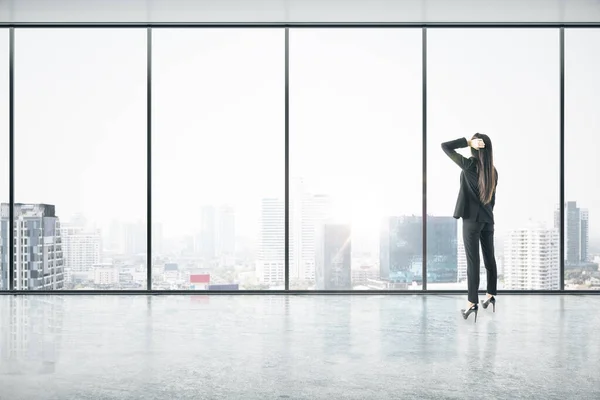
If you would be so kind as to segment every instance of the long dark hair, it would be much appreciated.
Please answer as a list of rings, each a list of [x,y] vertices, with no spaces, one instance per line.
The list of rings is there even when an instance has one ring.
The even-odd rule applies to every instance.
[[[476,133],[471,139],[482,139],[485,145],[484,148],[477,149],[471,148],[471,154],[477,160],[478,172],[479,196],[480,201],[484,204],[488,204],[491,200],[496,186],[496,180],[497,178],[493,160],[493,149],[491,139],[485,134]]]

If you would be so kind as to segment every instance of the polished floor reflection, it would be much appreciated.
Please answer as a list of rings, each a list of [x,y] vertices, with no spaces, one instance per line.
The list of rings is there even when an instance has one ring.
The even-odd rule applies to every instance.
[[[477,323],[463,320],[458,311],[464,300],[463,296],[420,295],[416,296],[357,295],[353,296],[82,296],[0,296],[0,400],[59,399],[482,399],[600,399],[600,296],[567,295],[559,296],[499,296],[497,313],[481,309]]]

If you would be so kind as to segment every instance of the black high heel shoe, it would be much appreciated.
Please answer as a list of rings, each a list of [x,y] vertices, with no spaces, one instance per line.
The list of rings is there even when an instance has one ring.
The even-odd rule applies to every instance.
[[[461,311],[462,315],[465,320],[468,318],[471,313],[473,313],[475,314],[474,318],[474,322],[476,323],[478,310],[478,306],[479,305],[475,304],[468,309],[469,310],[462,309]]]
[[[496,301],[494,296],[491,296],[491,297],[487,299],[484,301],[482,300],[481,302],[484,309],[487,309],[490,303],[491,303],[493,307],[493,311],[495,314],[495,307]]]

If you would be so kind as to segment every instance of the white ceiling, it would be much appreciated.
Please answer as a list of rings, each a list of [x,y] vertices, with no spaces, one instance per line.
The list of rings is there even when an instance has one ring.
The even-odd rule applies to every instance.
[[[0,23],[222,23],[600,23],[600,0],[0,0]]]

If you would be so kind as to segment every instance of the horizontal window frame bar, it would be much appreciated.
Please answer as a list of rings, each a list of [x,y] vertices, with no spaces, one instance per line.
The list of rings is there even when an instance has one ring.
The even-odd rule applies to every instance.
[[[186,295],[266,295],[303,295],[393,295],[464,295],[465,290],[383,290],[379,291],[371,290],[341,290],[337,291],[331,290],[317,290],[313,291],[301,290],[247,290],[229,291],[177,290],[100,290],[56,290],[52,291],[22,290],[14,290],[12,291],[0,291],[0,295],[53,295],[57,296],[66,295],[165,295],[175,295],[179,296]],[[524,290],[520,291],[516,290],[498,290],[497,295],[600,295],[600,290]],[[478,293],[482,294],[486,292],[483,290]]]
[[[131,28],[151,28],[155,29],[168,28],[295,28],[600,28],[600,22],[517,22],[513,23],[505,22],[471,22],[432,22],[428,23],[418,22],[345,22],[341,23],[329,22],[312,22],[308,23],[296,22],[285,23],[281,22],[259,22],[255,23],[243,22],[234,22],[230,23],[222,22],[215,23],[205,22],[183,22],[179,23],[171,22],[155,22],[151,23],[145,22],[75,22],[71,23],[65,22],[0,22],[0,28]]]

